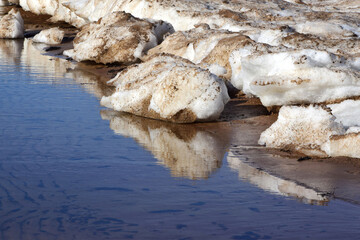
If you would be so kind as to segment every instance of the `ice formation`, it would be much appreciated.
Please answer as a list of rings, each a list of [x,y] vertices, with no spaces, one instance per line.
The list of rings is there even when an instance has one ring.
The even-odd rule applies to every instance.
[[[338,104],[332,104],[327,108],[320,106],[311,106],[306,107],[290,106],[283,106],[280,110],[278,120],[269,128],[262,133],[258,143],[273,148],[275,148],[295,150],[308,153],[312,150],[317,150],[324,153],[328,156],[344,156],[360,158],[359,143],[360,145],[360,125],[359,112],[358,108],[360,104],[359,101],[348,100]]]
[[[74,49],[66,51],[65,54],[71,57],[77,61],[83,61],[88,60],[106,64],[115,62],[126,63],[126,64],[134,62],[143,56],[147,51],[149,49],[156,46],[166,32],[166,30],[171,31],[171,27],[163,22],[152,23],[148,21],[139,19],[134,17],[130,14],[123,12],[114,12],[102,18],[96,23],[92,23],[83,27],[74,40]]]
[[[10,38],[8,39],[23,38],[24,36],[24,22],[19,11],[12,9],[8,14],[1,18],[0,23],[0,38]]]
[[[208,178],[221,164],[226,148],[222,148],[224,141],[219,139],[215,134],[209,131],[203,130],[193,125],[174,124],[143,118],[128,114],[111,111],[101,111],[102,118],[110,121],[110,128],[117,134],[135,139],[141,145],[151,152],[160,164],[170,169],[173,176],[194,179]]]
[[[360,96],[360,75],[359,71],[351,67],[351,63],[342,57],[337,55],[331,54],[325,51],[318,51],[310,49],[286,51],[274,53],[261,54],[257,53],[252,53],[243,49],[233,52],[230,58],[232,65],[232,82],[235,87],[242,88],[245,93],[259,97],[264,106],[278,106],[291,104],[312,103],[327,103],[346,98]]]
[[[65,33],[64,31],[59,29],[60,28],[53,28],[49,29],[43,30],[41,32],[34,36],[33,41],[35,42],[49,44],[60,44],[62,41],[64,37]]]
[[[223,81],[216,76],[207,71],[180,57],[162,54],[153,57],[145,62],[138,65],[134,65],[121,72],[113,79],[110,82],[116,86],[116,91],[111,97],[102,97],[101,104],[107,107],[120,111],[128,112],[137,115],[174,122],[182,122],[207,121],[216,119],[222,111],[229,98],[226,87]]]

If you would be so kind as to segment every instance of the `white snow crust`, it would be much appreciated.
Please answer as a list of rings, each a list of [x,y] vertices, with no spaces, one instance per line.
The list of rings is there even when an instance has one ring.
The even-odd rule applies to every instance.
[[[246,51],[246,49],[241,49],[232,53],[231,59],[233,75],[231,81],[234,86],[240,88],[247,94],[258,96],[264,106],[278,106],[291,104],[312,103],[319,103],[332,101],[360,95],[360,73],[355,69],[351,68],[350,63],[346,62],[342,57],[323,51],[318,51],[310,49],[264,54],[251,54],[255,51]]]

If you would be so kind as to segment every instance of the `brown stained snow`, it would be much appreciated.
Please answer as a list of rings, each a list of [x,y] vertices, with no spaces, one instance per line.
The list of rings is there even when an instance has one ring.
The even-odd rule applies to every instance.
[[[197,121],[207,121],[216,119],[220,114],[229,98],[228,97],[226,88],[223,82],[215,76],[193,64],[188,60],[172,55],[160,54],[162,55],[155,55],[143,63],[131,66],[124,71],[120,73],[111,81],[116,87],[116,91],[112,96],[103,98],[101,102],[104,106],[112,108],[118,111],[123,111],[146,117],[180,123],[187,123]]]
[[[130,14],[123,12],[115,12],[101,19],[96,23],[89,24],[83,27],[74,40],[74,50],[69,55],[74,59],[78,61],[85,61],[87,60],[105,64],[117,62],[126,64],[133,63],[139,59],[148,49],[155,46],[158,40],[155,34],[155,25],[145,20],[142,20],[134,17]]]

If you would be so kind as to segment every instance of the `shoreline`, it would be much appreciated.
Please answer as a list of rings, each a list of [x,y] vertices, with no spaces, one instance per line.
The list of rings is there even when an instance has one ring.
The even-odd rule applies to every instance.
[[[265,107],[263,107],[257,98],[247,98],[243,95],[236,99],[232,99],[225,107],[224,111],[217,122],[203,123],[194,123],[190,125],[204,131],[214,133],[223,145],[216,151],[226,151],[233,154],[235,158],[238,158],[248,165],[267,173],[316,191],[320,194],[326,195],[331,200],[332,198],[344,200],[356,204],[360,204],[360,194],[356,193],[356,188],[360,182],[360,163],[355,159],[345,157],[325,158],[318,158],[314,157],[305,159],[306,155],[298,153],[266,148],[257,144],[261,133],[276,121],[277,115],[268,113]],[[56,26],[68,29],[64,43],[57,45],[52,45],[53,49],[46,51],[45,55],[64,59],[65,57],[59,53],[72,47],[72,39],[77,30],[69,24],[63,23],[43,23],[51,16],[37,15],[27,12],[24,16],[26,30],[26,34],[31,35],[40,30]],[[99,85],[103,85],[107,92],[110,87],[105,83],[117,74],[116,73],[124,68],[124,66],[112,64],[108,65],[89,63],[78,63],[72,61],[76,70],[84,71],[90,74],[95,75],[99,82]],[[144,119],[139,121],[149,122],[156,121],[161,125],[172,125],[158,120]]]

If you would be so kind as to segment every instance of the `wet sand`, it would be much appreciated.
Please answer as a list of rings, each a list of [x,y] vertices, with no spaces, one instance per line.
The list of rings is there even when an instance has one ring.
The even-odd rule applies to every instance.
[[[358,159],[344,158],[310,158],[300,153],[270,149],[258,145],[259,135],[277,119],[277,114],[269,113],[257,98],[248,98],[238,93],[226,106],[224,111],[217,122],[209,123],[196,123],[187,125],[171,124],[160,121],[143,118],[126,114],[126,121],[135,122],[138,129],[163,128],[167,129],[186,142],[190,142],[195,133],[200,132],[208,133],[215,139],[216,144],[212,145],[211,151],[218,153],[216,157],[220,163],[210,166],[211,170],[200,173],[180,174],[177,170],[177,163],[169,160],[172,156],[161,155],[161,147],[154,147],[151,142],[142,142],[129,132],[129,136],[132,137],[159,159],[160,163],[169,168],[174,176],[190,178],[206,178],[219,167],[224,155],[228,154],[228,159],[237,158],[243,163],[259,171],[296,184],[305,188],[313,190],[320,196],[324,196],[325,200],[317,202],[309,202],[316,204],[324,204],[333,198],[340,199],[360,205],[360,194],[357,190],[360,183],[360,164]],[[77,82],[85,87],[92,87],[96,86],[98,99],[103,95],[110,95],[115,88],[105,83],[126,67],[119,65],[103,65],[86,62],[79,63],[66,59],[75,66],[67,71],[74,74],[89,75],[94,82]],[[61,54],[64,50],[72,48],[72,40],[75,36],[77,29],[65,23],[54,23],[46,22],[51,16],[37,16],[31,13],[20,10],[25,22],[26,32],[25,36],[30,37],[43,29],[57,26],[66,30],[66,37],[62,44],[53,46],[44,50],[43,54],[58,58],[67,59]],[[104,113],[110,121],[120,113]],[[300,199],[307,197],[300,193],[291,195]],[[239,172],[239,177],[252,182],[251,180]],[[116,132],[115,127],[110,127]]]

